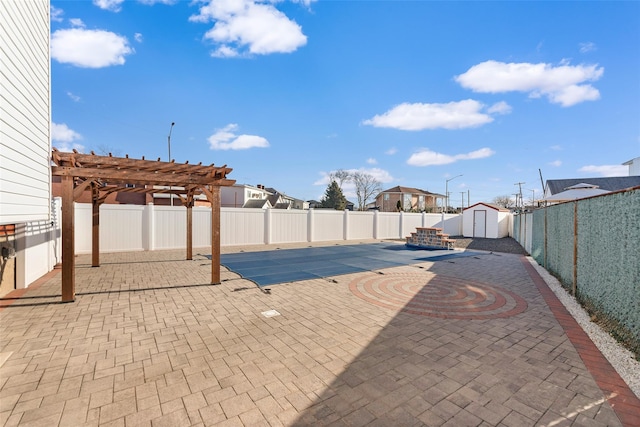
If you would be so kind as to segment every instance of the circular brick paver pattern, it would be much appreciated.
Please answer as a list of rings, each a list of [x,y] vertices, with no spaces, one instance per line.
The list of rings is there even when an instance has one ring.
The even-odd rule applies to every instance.
[[[500,287],[457,278],[428,273],[426,274],[390,274],[373,277],[369,276],[356,278],[350,282],[350,290],[357,297],[381,307],[419,315],[450,319],[467,319],[474,320],[510,317],[526,311],[527,303],[523,298],[512,292]]]

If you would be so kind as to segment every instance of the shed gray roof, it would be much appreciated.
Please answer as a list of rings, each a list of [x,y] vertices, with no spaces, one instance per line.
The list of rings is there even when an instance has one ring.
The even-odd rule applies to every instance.
[[[598,186],[601,190],[616,191],[633,187],[640,186],[640,176],[625,176],[623,177],[610,177],[588,178],[561,179],[549,180],[546,181],[546,185],[552,195],[557,194],[574,185],[585,183]]]

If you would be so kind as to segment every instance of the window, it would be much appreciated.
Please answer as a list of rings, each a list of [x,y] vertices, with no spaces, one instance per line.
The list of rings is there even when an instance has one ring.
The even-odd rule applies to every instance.
[[[410,210],[412,206],[411,200],[412,198],[411,194],[404,194],[403,197],[403,210],[408,211],[406,210]]]

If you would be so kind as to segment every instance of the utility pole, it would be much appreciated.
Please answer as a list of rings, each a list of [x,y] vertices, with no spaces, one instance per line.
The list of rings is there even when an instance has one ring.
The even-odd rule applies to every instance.
[[[514,184],[519,186],[519,196],[521,203],[521,205],[523,205],[522,200],[522,185],[526,183],[524,182],[519,182]],[[518,208],[517,198],[516,196],[516,208]]]
[[[531,206],[534,207],[535,205],[535,191],[534,189],[530,189],[528,190],[532,192]]]
[[[461,209],[461,213],[464,208],[464,196],[465,192],[463,191],[459,193],[461,193],[461,202],[462,200]]]

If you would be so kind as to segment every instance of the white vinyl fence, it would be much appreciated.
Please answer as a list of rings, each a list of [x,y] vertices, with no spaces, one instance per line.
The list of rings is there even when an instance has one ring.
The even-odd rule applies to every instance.
[[[323,209],[299,210],[221,208],[221,246],[249,245],[367,239],[404,239],[418,227],[443,227],[443,216],[439,214],[415,213],[392,213],[373,211],[364,212],[327,210]],[[178,249],[186,247],[186,208],[180,206],[132,205],[115,205],[103,204],[100,208],[100,252],[110,252]],[[90,204],[75,203],[75,241],[77,254],[91,253],[92,208]],[[208,207],[193,207],[193,247],[210,247],[211,231],[211,213]],[[462,234],[462,215],[448,214],[444,216],[444,233],[454,236]]]

